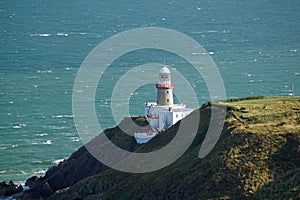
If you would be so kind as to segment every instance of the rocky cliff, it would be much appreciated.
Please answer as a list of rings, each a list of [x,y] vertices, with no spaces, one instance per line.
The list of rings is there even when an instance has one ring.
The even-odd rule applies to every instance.
[[[196,112],[200,112],[200,121],[193,121],[193,113],[185,119],[192,123],[199,123],[198,132],[192,144],[180,158],[170,165],[157,171],[140,174],[126,173],[111,169],[98,161],[83,146],[71,155],[69,159],[49,169],[44,177],[32,177],[25,183],[32,188],[24,193],[19,199],[136,199],[295,199],[300,198],[300,97],[279,98],[255,99],[251,100],[245,99],[231,100],[224,102],[215,102],[216,106],[211,107],[211,103],[206,103]],[[149,152],[162,147],[170,142],[175,135],[180,122],[144,145],[136,145],[134,138],[126,134],[118,127],[109,129],[104,132],[110,140],[123,149],[134,152]],[[220,138],[213,150],[203,159],[198,158],[199,150],[209,125],[212,108],[218,111],[226,110],[227,114],[225,124]],[[87,144],[97,148],[99,136]],[[133,118],[139,125],[146,125],[142,118]],[[134,132],[134,127],[128,127],[128,132]],[[130,118],[125,118],[122,123],[126,124]]]

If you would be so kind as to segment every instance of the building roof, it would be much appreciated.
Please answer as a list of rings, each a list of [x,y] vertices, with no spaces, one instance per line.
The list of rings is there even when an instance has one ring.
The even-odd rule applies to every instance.
[[[165,64],[160,70],[159,73],[162,74],[170,74],[171,73],[169,69]]]

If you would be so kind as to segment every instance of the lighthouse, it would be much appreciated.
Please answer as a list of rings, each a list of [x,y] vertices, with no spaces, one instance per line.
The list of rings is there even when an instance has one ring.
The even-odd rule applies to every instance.
[[[174,85],[171,81],[171,73],[169,69],[164,65],[163,68],[160,69],[159,73],[159,77],[156,85],[157,91],[157,104],[160,105],[164,106],[169,105],[173,105],[173,89]]]
[[[187,108],[184,103],[174,104],[173,97],[173,91],[174,85],[171,79],[171,72],[169,68],[164,64],[162,68],[159,71],[158,75],[158,79],[156,83],[157,95],[157,102],[145,102],[145,111],[144,116],[150,126],[147,130],[143,129],[139,131],[134,133],[134,136],[138,144],[142,144],[147,142],[157,135],[157,134],[161,133],[191,113],[195,109]]]

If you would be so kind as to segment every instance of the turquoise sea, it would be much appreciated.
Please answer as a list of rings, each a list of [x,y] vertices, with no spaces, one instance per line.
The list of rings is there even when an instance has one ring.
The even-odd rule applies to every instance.
[[[141,27],[160,27],[172,29],[184,33],[198,42],[208,51],[215,62],[222,76],[228,98],[258,95],[291,95],[291,84],[295,85],[295,95],[300,95],[300,1],[294,0],[193,0],[189,1],[171,0],[156,0],[150,1],[132,0],[88,1],[67,0],[63,1],[29,0],[20,1],[14,0],[1,0],[0,5],[0,180],[12,180],[16,182],[23,182],[29,177],[34,175],[41,176],[51,166],[66,158],[74,151],[82,145],[74,124],[72,109],[72,98],[73,86],[78,69],[85,58],[100,42],[120,32]],[[108,87],[97,89],[96,97],[96,111],[103,128],[111,127],[116,125],[111,116],[110,109],[112,87],[124,72],[134,66],[152,62],[161,63],[165,60],[166,64],[181,71],[190,81],[198,96],[200,104],[210,99],[205,83],[202,78],[184,67],[188,63],[167,52],[151,50],[142,50],[120,58],[109,67],[102,79]],[[156,91],[154,86],[144,86],[134,92],[130,99],[130,114],[135,115],[143,114],[143,102],[155,100]]]

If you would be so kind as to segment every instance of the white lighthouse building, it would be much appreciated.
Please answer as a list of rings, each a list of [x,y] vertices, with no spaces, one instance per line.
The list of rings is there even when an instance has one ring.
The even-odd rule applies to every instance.
[[[145,117],[149,124],[151,128],[146,130],[142,130],[139,132],[133,134],[137,142],[141,144],[147,142],[155,136],[160,132],[166,130],[177,122],[185,117],[191,113],[195,109],[187,108],[186,109],[186,105],[182,103],[180,104],[174,104],[173,99],[173,92],[174,84],[172,83],[170,70],[164,65],[160,70],[158,80],[156,84],[157,92],[157,102],[145,102]]]

